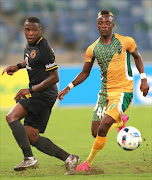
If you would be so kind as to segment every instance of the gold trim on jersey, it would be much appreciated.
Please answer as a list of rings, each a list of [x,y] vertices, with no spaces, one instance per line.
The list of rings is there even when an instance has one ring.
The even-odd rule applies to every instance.
[[[44,38],[42,37],[41,37],[36,44],[40,44],[38,43]]]
[[[59,66],[55,66],[51,68],[44,70],[47,71],[52,70],[58,67]]]

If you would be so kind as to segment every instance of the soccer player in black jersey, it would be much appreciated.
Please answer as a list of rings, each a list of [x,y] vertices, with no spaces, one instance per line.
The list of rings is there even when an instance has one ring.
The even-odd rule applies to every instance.
[[[42,152],[49,155],[65,161],[66,169],[67,171],[65,175],[73,174],[78,162],[79,158],[78,156],[69,154],[56,145],[50,140],[46,138],[39,135],[39,133],[44,133],[54,104],[56,100],[58,93],[57,87],[56,83],[59,81],[58,70],[58,66],[56,62],[53,50],[48,44],[47,40],[41,35],[42,31],[40,20],[35,17],[30,17],[25,20],[24,25],[24,30],[25,36],[27,40],[27,44],[24,53],[24,62],[8,67],[2,72],[2,76],[5,72],[9,75],[12,75],[20,69],[26,68],[28,73],[29,79],[29,89],[21,89],[16,95],[14,99],[17,103],[7,115],[6,119],[19,146],[22,150],[24,155],[24,160],[18,165],[14,167],[14,170],[19,171],[28,168],[37,166],[38,162],[33,155],[30,145],[35,147]],[[24,125],[19,121],[24,117]]]

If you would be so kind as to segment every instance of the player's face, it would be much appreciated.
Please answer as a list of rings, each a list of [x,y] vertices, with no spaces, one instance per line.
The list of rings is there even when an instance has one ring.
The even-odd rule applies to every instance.
[[[97,25],[100,35],[105,38],[110,37],[108,36],[112,34],[112,30],[114,26],[113,17],[108,15],[109,14],[103,14],[105,15],[100,15],[97,19]]]
[[[41,34],[42,30],[38,23],[34,23],[26,21],[24,24],[24,30],[25,36],[29,44],[35,43],[37,41]]]

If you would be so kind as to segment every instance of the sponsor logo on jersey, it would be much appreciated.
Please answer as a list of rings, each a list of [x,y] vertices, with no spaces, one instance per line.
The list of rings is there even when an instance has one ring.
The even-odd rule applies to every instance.
[[[25,57],[26,66],[27,65],[29,65],[28,61],[28,57]]]
[[[36,54],[36,52],[37,51],[33,50],[32,51],[30,54],[30,56],[32,59],[35,58]]]
[[[55,61],[54,63],[47,64],[45,65],[46,69],[52,68],[53,67],[57,65]]]

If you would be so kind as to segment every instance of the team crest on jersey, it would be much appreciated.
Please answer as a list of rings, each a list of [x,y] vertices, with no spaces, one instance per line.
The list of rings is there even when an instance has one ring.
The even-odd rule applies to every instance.
[[[121,47],[120,45],[116,47],[116,50],[118,54],[121,54],[122,49],[122,45]]]
[[[32,59],[35,58],[36,54],[36,52],[37,51],[33,50],[32,51],[30,54],[30,56]]]

